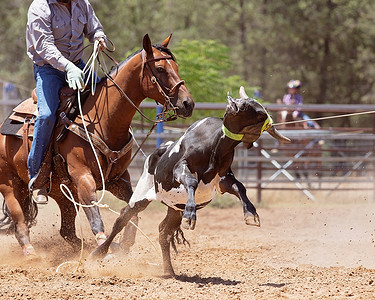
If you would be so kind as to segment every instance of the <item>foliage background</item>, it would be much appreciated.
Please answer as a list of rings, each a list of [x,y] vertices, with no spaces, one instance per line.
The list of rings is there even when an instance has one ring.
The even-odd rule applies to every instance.
[[[300,79],[303,83],[302,91],[305,103],[360,104],[373,103],[375,70],[374,66],[375,54],[375,2],[368,0],[230,0],[187,0],[183,1],[157,0],[90,0],[109,38],[114,41],[116,48],[115,59],[122,60],[130,50],[141,47],[143,34],[148,33],[154,43],[162,41],[168,34],[173,32],[173,38],[170,47],[176,56],[179,63],[181,76],[185,81],[196,101],[213,101],[218,102],[225,101],[226,92],[230,91],[236,97],[239,85],[244,84],[249,94],[254,87],[260,87],[265,102],[273,102],[285,93],[285,84],[292,78]],[[31,0],[2,0],[2,10],[0,10],[0,64],[0,79],[8,80],[29,88],[33,87],[32,66],[25,49],[25,32],[26,16]],[[337,120],[343,125],[350,126],[350,119]]]

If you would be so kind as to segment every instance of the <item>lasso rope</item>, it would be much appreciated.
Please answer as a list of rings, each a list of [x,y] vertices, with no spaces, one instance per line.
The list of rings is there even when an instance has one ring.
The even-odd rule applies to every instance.
[[[80,257],[77,266],[74,272],[77,272],[82,263],[84,243],[83,242],[83,234],[82,223],[79,215],[78,206],[85,208],[88,208],[96,206],[100,208],[105,208],[118,215],[121,214],[110,208],[109,204],[101,204],[105,194],[105,183],[103,171],[101,167],[99,159],[84,120],[83,117],[83,113],[81,103],[80,92],[83,91],[88,84],[91,78],[91,92],[93,96],[96,88],[96,72],[99,68],[95,67],[95,62],[100,52],[99,47],[99,41],[95,40],[93,52],[88,61],[83,71],[86,74],[88,74],[85,84],[81,91],[77,92],[79,110],[85,132],[91,148],[94,154],[99,170],[102,183],[102,191],[100,199],[97,201],[92,201],[90,205],[80,203],[75,200],[73,195],[69,188],[64,184],[60,184],[60,189],[64,196],[73,203],[78,217],[80,227],[81,235],[81,248]],[[129,223],[135,227],[150,242],[156,251],[159,251],[155,245],[142,229],[129,219]],[[56,272],[59,272],[60,267],[65,264],[76,263],[75,261],[69,261],[61,263],[56,269]]]
[[[374,114],[375,112],[375,110],[371,110],[373,111],[368,111],[356,113],[351,113],[347,114],[339,115],[324,117],[314,118],[303,120],[298,120],[286,122],[274,123],[273,126],[275,126],[291,124],[299,123],[311,121],[317,121],[331,119],[346,117],[361,115],[370,114]]]

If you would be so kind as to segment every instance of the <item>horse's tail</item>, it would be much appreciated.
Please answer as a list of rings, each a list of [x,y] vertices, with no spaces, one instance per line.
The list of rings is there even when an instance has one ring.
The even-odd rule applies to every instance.
[[[23,210],[25,218],[25,222],[28,228],[32,227],[32,226],[36,225],[36,218],[38,214],[38,207],[36,203],[32,200],[32,197],[28,196],[25,200]]]
[[[2,208],[3,216],[4,217],[0,218],[0,232],[3,232],[7,233],[14,228],[14,223],[10,215],[9,209],[8,208],[6,204],[4,198],[3,201]]]
[[[28,227],[29,228],[36,224],[36,219],[38,212],[38,208],[35,202],[31,200],[31,197],[27,197],[24,202],[23,212],[25,217],[25,222]],[[9,210],[4,199],[3,200],[2,209],[3,217],[0,218],[0,232],[3,232],[8,233],[15,230],[15,224],[11,217]]]
[[[171,244],[176,254],[178,253],[176,245],[176,243],[179,244],[188,245],[190,248],[190,243],[185,239],[184,234],[180,226],[175,232],[171,240]]]

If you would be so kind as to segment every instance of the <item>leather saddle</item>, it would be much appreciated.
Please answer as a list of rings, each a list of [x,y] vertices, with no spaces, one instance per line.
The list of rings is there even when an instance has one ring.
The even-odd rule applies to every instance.
[[[36,89],[33,89],[31,97],[23,101],[14,108],[12,112],[4,122],[1,128],[1,134],[6,135],[13,135],[23,138],[25,135],[25,129],[27,126],[27,137],[33,137],[33,132],[35,120],[38,115],[37,100]],[[58,110],[58,116],[61,112],[65,112],[69,119],[74,119],[78,114],[78,105],[75,100],[76,100],[77,91],[66,86],[61,88],[59,92],[59,96],[60,102]],[[84,101],[87,97],[89,93],[89,90],[85,90],[82,94],[81,100]]]

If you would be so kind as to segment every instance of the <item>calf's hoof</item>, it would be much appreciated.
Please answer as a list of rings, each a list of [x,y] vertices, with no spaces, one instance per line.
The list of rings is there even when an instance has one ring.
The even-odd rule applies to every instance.
[[[196,221],[197,220],[193,220],[186,218],[182,218],[181,226],[185,229],[190,230],[188,229],[193,230],[195,229]]]
[[[246,215],[245,213],[245,221],[246,225],[250,225],[260,227],[260,219],[258,214],[252,215],[251,213],[247,213]]]
[[[93,259],[99,259],[104,258],[108,251],[101,246],[98,246],[90,255],[89,257]]]
[[[172,267],[171,269],[165,270],[164,269],[163,275],[162,275],[159,277],[165,279],[176,278],[175,272],[174,271]]]
[[[174,275],[170,274],[164,274],[159,277],[163,279],[169,279],[177,277],[173,274]]]
[[[95,239],[97,243],[98,246],[101,246],[106,240],[106,235],[102,232],[100,232],[96,234]]]

